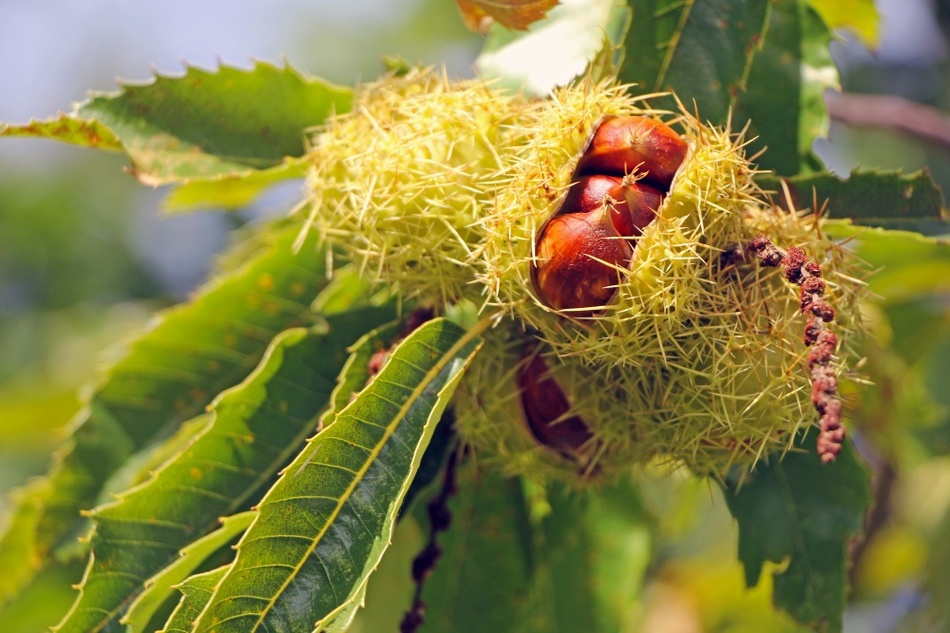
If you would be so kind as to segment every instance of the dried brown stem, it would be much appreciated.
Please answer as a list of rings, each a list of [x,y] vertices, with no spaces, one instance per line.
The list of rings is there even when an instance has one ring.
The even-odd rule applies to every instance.
[[[443,551],[437,542],[437,535],[450,529],[452,518],[448,504],[449,498],[457,492],[457,471],[461,448],[450,452],[445,468],[442,488],[437,496],[430,501],[427,507],[429,522],[429,538],[422,550],[412,561],[412,577],[415,584],[415,589],[412,607],[405,613],[400,625],[400,633],[415,633],[424,622],[426,603],[421,599],[425,582],[434,570]]]

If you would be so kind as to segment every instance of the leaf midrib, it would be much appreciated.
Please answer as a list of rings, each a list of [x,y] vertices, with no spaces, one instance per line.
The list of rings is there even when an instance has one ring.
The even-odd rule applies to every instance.
[[[409,411],[428,387],[454,358],[463,349],[487,327],[487,323],[476,326],[468,331],[448,349],[411,392],[410,396],[400,408],[398,413],[387,427],[382,438],[373,448],[368,457],[358,471],[356,471],[351,482],[340,496],[332,512],[292,572],[269,600],[251,629],[252,633],[257,631],[280,597],[297,576],[303,566],[319,545],[325,535],[339,515],[346,499],[350,497],[393,434],[398,426],[406,417]],[[341,411],[340,415],[344,415],[351,404]],[[210,600],[201,616],[208,610],[207,606],[212,605]],[[253,529],[253,524],[248,532]]]

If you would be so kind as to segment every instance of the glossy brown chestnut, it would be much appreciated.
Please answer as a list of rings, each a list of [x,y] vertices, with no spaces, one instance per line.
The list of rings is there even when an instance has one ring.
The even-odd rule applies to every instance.
[[[624,196],[619,194],[624,181],[621,177],[597,174],[583,177],[571,185],[554,215],[569,213],[586,213],[601,208],[609,195],[613,201],[620,202],[624,200]]]
[[[609,200],[619,200],[624,202],[610,205],[612,221],[619,234],[625,237],[639,237],[642,233],[644,228],[653,221],[664,198],[664,193],[639,181],[628,184],[621,184],[609,190],[607,194]]]
[[[614,295],[620,274],[619,270],[628,267],[633,247],[617,230],[612,221],[610,208],[603,206],[587,213],[570,213],[555,215],[542,226],[537,243],[535,263],[532,267],[532,280],[539,298],[550,307],[559,310],[568,310],[571,316],[580,317],[590,316],[593,312],[609,303]]]
[[[592,436],[584,420],[578,416],[569,416],[570,402],[557,381],[550,376],[546,362],[535,350],[533,345],[527,345],[522,353],[522,360],[517,373],[517,380],[523,413],[529,430],[539,443],[569,458],[576,459],[587,448]]]
[[[575,170],[574,177],[595,174],[604,174],[624,176],[636,171],[645,174],[645,181],[667,191],[674,176],[687,154],[688,145],[671,127],[653,119],[635,116],[614,116],[605,118],[594,133]]]
[[[571,185],[555,215],[570,213],[588,213],[608,204],[611,219],[619,234],[624,237],[635,237],[640,235],[645,227],[653,220],[664,197],[662,192],[648,185],[638,182],[627,183],[625,178],[607,175],[594,175],[583,177]]]

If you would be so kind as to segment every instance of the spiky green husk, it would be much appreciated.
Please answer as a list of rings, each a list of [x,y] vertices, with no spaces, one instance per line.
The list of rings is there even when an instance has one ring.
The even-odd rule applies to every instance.
[[[480,224],[484,209],[493,203],[497,174],[507,162],[508,130],[517,109],[514,101],[480,82],[450,83],[443,77],[427,73],[412,73],[408,77],[391,79],[366,87],[359,95],[352,113],[333,119],[315,139],[313,152],[314,168],[309,177],[313,203],[309,219],[321,236],[356,262],[372,281],[392,286],[401,296],[441,305],[460,299],[470,291],[473,268],[478,265],[483,238]]]
[[[787,449],[800,426],[814,423],[797,291],[774,269],[763,269],[750,260],[723,268],[722,254],[765,232],[778,245],[802,247],[825,268],[842,336],[860,327],[852,321],[861,284],[853,280],[845,252],[823,237],[814,218],[779,212],[762,203],[739,141],[684,114],[675,119],[691,148],[655,221],[636,239],[630,269],[619,270],[616,299],[595,318],[579,322],[551,310],[536,298],[530,280],[536,234],[569,187],[576,160],[602,116],[636,114],[671,119],[632,100],[622,85],[585,83],[564,89],[546,101],[530,102],[502,95],[479,81],[452,84],[430,73],[418,73],[367,87],[352,114],[337,118],[315,139],[312,222],[326,239],[343,250],[373,281],[393,287],[404,298],[439,305],[470,299],[498,321],[456,398],[459,432],[471,445],[510,472],[552,475],[575,481],[613,473],[632,464],[668,459],[702,472],[721,472],[735,463],[750,463],[768,451]],[[581,463],[568,460],[537,444],[523,423],[514,374],[524,336],[542,340],[551,369],[595,438]]]

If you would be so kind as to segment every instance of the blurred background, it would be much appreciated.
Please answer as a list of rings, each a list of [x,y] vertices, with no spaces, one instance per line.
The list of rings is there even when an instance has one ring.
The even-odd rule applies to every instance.
[[[95,379],[113,344],[143,325],[155,309],[181,300],[205,278],[211,262],[237,225],[287,211],[299,195],[299,182],[280,187],[247,210],[230,214],[208,211],[177,217],[162,213],[164,191],[145,188],[124,172],[125,159],[37,139],[0,140],[0,490],[10,489],[43,472],[77,405],[77,389]],[[87,96],[87,90],[114,91],[116,78],[146,82],[153,73],[178,74],[186,63],[210,69],[222,63],[247,68],[252,60],[287,61],[300,70],[347,86],[379,76],[382,55],[398,56],[419,64],[445,64],[451,76],[469,76],[482,39],[466,30],[450,0],[346,0],[274,0],[268,3],[216,0],[149,3],[108,0],[3,0],[0,10],[0,121],[15,123],[52,116]],[[842,72],[843,95],[829,102],[836,117],[828,138],[814,147],[830,169],[844,176],[855,166],[930,170],[938,184],[950,192],[950,90],[947,34],[950,29],[950,1],[880,0],[880,39],[873,53],[854,34],[843,32],[832,50]],[[771,613],[766,585],[745,593],[735,555],[735,532],[718,492],[704,482],[677,479],[655,482],[647,493],[660,520],[652,580],[642,606],[643,630],[659,632],[797,630],[791,623]],[[907,616],[928,600],[922,586],[934,580],[927,551],[940,533],[950,543],[950,461],[921,453],[896,467],[886,455],[880,473],[893,469],[879,498],[893,500],[855,570],[855,606],[848,615],[849,631],[909,630]],[[948,428],[950,365],[910,343],[885,361],[903,369],[893,387],[901,396],[889,403],[910,415],[925,415],[931,428]],[[903,123],[925,115],[935,117],[925,131]],[[934,309],[946,326],[947,294]],[[934,443],[950,441],[934,434],[920,441]],[[0,522],[6,501],[0,496]],[[78,565],[63,572],[78,574]]]
[[[182,299],[205,278],[214,254],[227,244],[229,232],[237,225],[264,215],[285,213],[299,196],[299,183],[289,183],[238,215],[208,212],[179,216],[164,215],[160,207],[165,191],[145,188],[124,172],[125,159],[42,140],[6,138],[0,145],[0,488],[8,488],[45,469],[49,453],[75,406],[75,389],[93,378],[104,347],[141,325],[155,308]],[[88,91],[114,91],[117,79],[146,82],[154,73],[181,74],[185,63],[211,69],[220,64],[249,68],[252,60],[290,63],[300,70],[347,86],[380,75],[383,53],[426,64],[444,63],[452,74],[469,74],[481,38],[466,31],[451,1],[423,0],[395,3],[372,0],[281,0],[269,3],[173,0],[157,4],[109,0],[5,0],[0,8],[0,121],[20,122],[52,116],[86,97]]]

